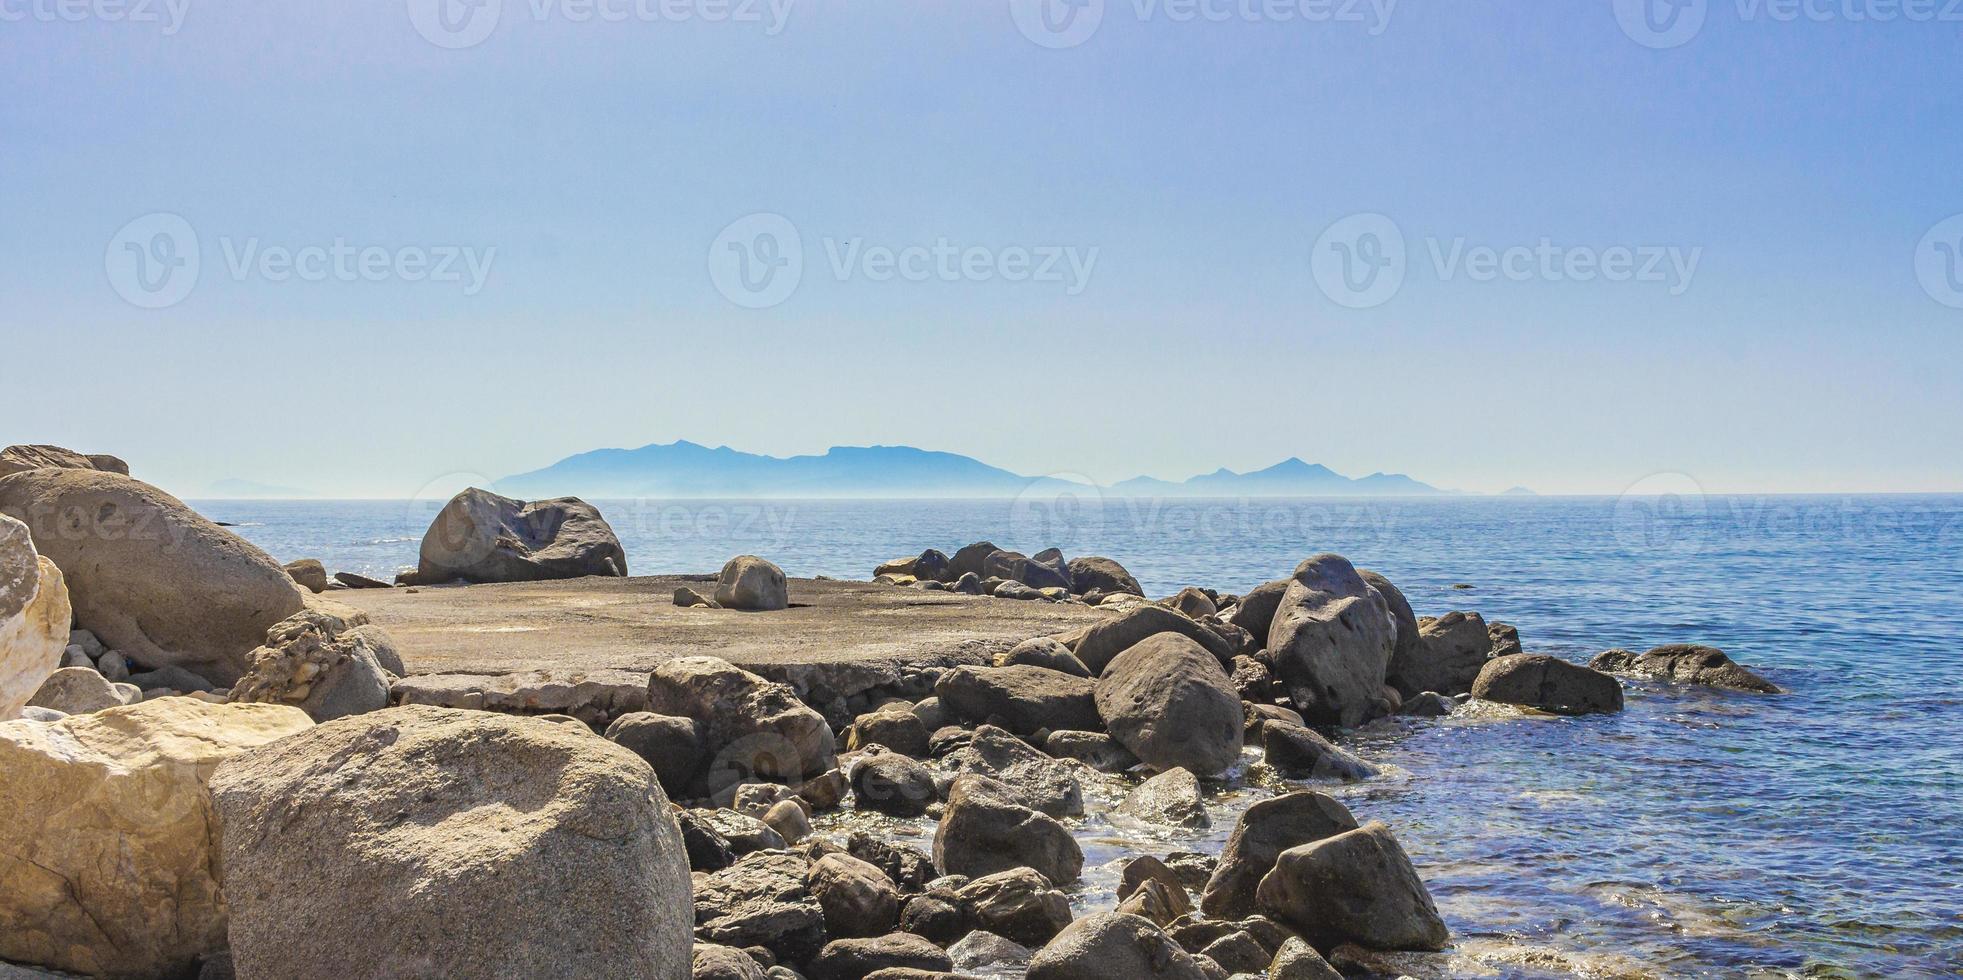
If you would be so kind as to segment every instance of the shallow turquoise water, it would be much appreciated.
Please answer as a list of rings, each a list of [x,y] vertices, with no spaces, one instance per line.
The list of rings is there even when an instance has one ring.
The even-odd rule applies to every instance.
[[[792,574],[866,578],[876,562],[932,546],[947,550],[982,537],[1029,553],[1050,545],[1119,558],[1156,595],[1193,583],[1237,591],[1280,576],[1315,551],[1338,551],[1396,581],[1421,615],[1468,608],[1519,626],[1527,649],[1582,660],[1606,648],[1695,641],[1721,647],[1794,693],[1764,698],[1632,683],[1626,712],[1613,717],[1555,721],[1500,716],[1375,726],[1348,739],[1364,755],[1398,770],[1388,779],[1339,792],[1360,816],[1388,821],[1418,863],[1460,943],[1500,976],[1606,975],[1633,964],[1664,976],[1963,976],[1963,520],[1963,496],[1856,497],[1552,498],[1383,501],[601,502],[637,573],[712,571],[737,552],[767,555]],[[333,569],[386,575],[411,564],[433,502],[206,502],[197,506],[284,560],[316,556]],[[1516,957],[1522,950],[1552,951],[1568,962]]]

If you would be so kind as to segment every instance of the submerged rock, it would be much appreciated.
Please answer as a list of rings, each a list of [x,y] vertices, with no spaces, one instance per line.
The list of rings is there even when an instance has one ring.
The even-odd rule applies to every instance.
[[[212,779],[212,798],[222,819],[226,897],[232,907],[231,948],[241,976],[384,978],[436,969],[448,975],[551,976],[680,976],[690,968],[690,871],[679,829],[655,774],[637,756],[574,725],[439,708],[404,707],[335,720],[226,763]]]
[[[221,762],[313,726],[298,709],[269,705],[214,705],[188,698],[164,698],[50,722],[16,721],[0,725],[0,959],[93,975],[168,976],[190,969],[199,956],[227,947],[229,879],[220,893],[217,821],[205,785]]]
[[[1572,715],[1619,712],[1623,707],[1623,695],[1620,684],[1611,675],[1545,655],[1517,654],[1490,660],[1473,685],[1472,695],[1481,700],[1526,707],[1557,714]]]
[[[1619,649],[1604,652],[1592,660],[1589,666],[1595,670],[1756,693],[1785,693],[1781,688],[1732,660],[1717,648],[1694,645],[1669,645],[1655,648],[1641,654]]]
[[[525,502],[473,487],[454,496],[437,515],[422,540],[417,571],[404,584],[436,584],[456,580],[480,583],[539,581],[595,576],[623,577],[629,574],[624,551],[610,526],[594,506],[574,497]]]

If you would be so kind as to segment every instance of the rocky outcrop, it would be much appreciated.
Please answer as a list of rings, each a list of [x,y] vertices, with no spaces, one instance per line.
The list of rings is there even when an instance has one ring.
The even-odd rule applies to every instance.
[[[1408,651],[1400,640],[1385,681],[1407,698],[1428,691],[1450,696],[1467,693],[1492,653],[1492,641],[1488,625],[1478,613],[1453,611],[1420,624],[1414,648]]]
[[[1716,648],[1694,645],[1669,645],[1655,648],[1641,654],[1619,649],[1604,652],[1592,660],[1589,666],[1596,670],[1680,683],[1701,685],[1745,692],[1775,694],[1784,693],[1783,689],[1730,659],[1726,654]]]
[[[1182,635],[1161,632],[1133,646],[1109,662],[1095,688],[1095,704],[1108,732],[1146,764],[1162,771],[1183,767],[1202,777],[1215,776],[1237,763],[1242,747],[1244,715],[1239,698],[1217,660],[1203,647]]]
[[[473,487],[454,496],[437,515],[422,540],[417,571],[401,580],[406,584],[435,584],[457,580],[476,583],[540,581],[595,576],[623,577],[629,574],[624,551],[612,529],[595,507],[575,497],[525,502]]]
[[[1256,890],[1260,907],[1299,929],[1312,944],[1325,947],[1347,942],[1373,949],[1425,951],[1444,949],[1450,936],[1414,867],[1386,825],[1374,822],[1360,828],[1284,851]]]
[[[711,760],[706,773],[710,793],[745,782],[778,782],[795,786],[836,766],[833,731],[821,715],[801,702],[787,685],[772,682],[713,657],[675,659],[661,665],[648,677],[649,711],[691,718],[701,723]]]
[[[223,764],[211,780],[211,795],[221,818],[226,897],[231,907],[230,947],[240,976],[378,978],[408,975],[614,977],[623,975],[681,977],[690,969],[690,872],[676,820],[651,769],[635,755],[578,727],[540,720],[418,706],[391,709],[330,722]]]
[[[973,723],[993,721],[1020,735],[1029,735],[1044,729],[1094,730],[1102,727],[1094,700],[1094,682],[1059,671],[1033,666],[977,667],[965,666],[944,672],[934,688],[942,706],[958,718]]]
[[[744,611],[774,611],[789,608],[787,580],[782,570],[774,564],[757,556],[743,555],[731,559],[721,568],[714,596],[715,602],[722,608]]]
[[[274,625],[267,633],[266,642],[250,655],[250,668],[233,688],[232,701],[286,704],[299,707],[318,723],[388,707],[394,675],[383,663],[391,659],[401,669],[392,642],[381,628],[367,621],[366,615],[341,605],[332,609],[308,608]]]
[[[1024,866],[1033,869],[1057,885],[1067,885],[1079,879],[1084,858],[1081,849],[1065,827],[1052,818],[1019,803],[1015,791],[1001,783],[980,775],[957,776],[949,790],[945,811],[935,833],[933,846],[934,862],[943,873],[977,877]]]
[[[216,846],[218,827],[205,784],[219,763],[313,725],[299,710],[269,705],[215,705],[188,698],[166,698],[52,722],[14,721],[0,727],[0,958],[84,974],[129,977],[173,975],[193,967],[199,956],[226,948],[228,925],[227,896],[221,893]]]
[[[1385,598],[1358,574],[1349,561],[1337,555],[1325,554],[1309,558],[1298,567],[1276,612],[1268,644],[1278,678],[1287,689],[1296,709],[1312,725],[1357,726],[1370,717],[1382,699],[1385,676],[1396,641],[1396,625]]]
[[[1027,975],[1028,980],[1208,980],[1199,963],[1153,923],[1139,916],[1117,913],[1099,913],[1076,920],[1032,957]]]
[[[524,715],[564,714],[601,728],[625,714],[650,710],[648,680],[646,673],[614,669],[574,670],[554,669],[505,674],[436,674],[405,677],[391,684],[393,703],[449,707]]]
[[[1173,633],[1195,641],[1222,663],[1228,662],[1239,651],[1232,641],[1179,612],[1158,605],[1145,605],[1089,628],[1074,644],[1073,651],[1093,676],[1101,675],[1109,663],[1120,654],[1149,638],[1164,633]]]
[[[277,562],[255,547],[194,512],[176,498],[139,481],[110,472],[40,468],[0,479],[0,510],[26,523],[41,554],[63,570],[76,623],[128,658],[148,668],[183,666],[222,686],[229,686],[248,668],[250,653],[262,643],[269,627],[303,608],[302,592]]]
[[[65,469],[108,472],[128,476],[129,466],[117,457],[102,454],[90,455],[51,445],[13,445],[0,450],[0,477],[37,469]]]
[[[1071,559],[1066,566],[1074,593],[1083,594],[1095,591],[1107,595],[1119,593],[1143,596],[1143,591],[1136,579],[1117,561],[1105,557],[1086,556]]]
[[[1473,684],[1472,695],[1482,700],[1525,707],[1556,714],[1571,715],[1618,712],[1623,709],[1623,694],[1619,682],[1612,676],[1597,670],[1572,664],[1551,656],[1534,654],[1518,654],[1490,660]]]
[[[60,666],[69,641],[72,613],[64,577],[53,561],[38,555],[26,525],[0,514],[0,721],[14,719]]]
[[[1223,848],[1218,863],[1202,892],[1201,907],[1210,918],[1230,920],[1244,918],[1259,911],[1256,900],[1257,888],[1283,851],[1357,829],[1357,821],[1340,802],[1320,792],[1300,791],[1257,802],[1243,814]]]

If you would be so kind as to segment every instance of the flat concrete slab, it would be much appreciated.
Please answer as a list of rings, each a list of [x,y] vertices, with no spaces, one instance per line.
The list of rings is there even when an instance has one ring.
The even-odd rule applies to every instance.
[[[363,610],[395,638],[409,675],[627,671],[646,673],[664,661],[684,656],[713,655],[785,683],[820,701],[881,686],[922,667],[981,662],[1025,639],[1077,629],[1111,615],[1083,605],[975,597],[860,582],[791,579],[789,610],[757,613],[674,606],[672,593],[681,586],[712,593],[713,577],[666,576],[631,578],[589,578],[552,582],[335,591],[322,596]]]

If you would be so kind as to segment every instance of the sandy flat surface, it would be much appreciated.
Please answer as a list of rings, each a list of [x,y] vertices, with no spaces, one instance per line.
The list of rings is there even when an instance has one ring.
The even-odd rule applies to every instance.
[[[1109,615],[1081,605],[962,596],[866,583],[791,579],[791,609],[762,613],[676,607],[671,599],[676,588],[685,586],[710,595],[714,584],[699,577],[590,578],[556,582],[335,591],[323,596],[364,610],[396,639],[409,673],[502,673],[557,668],[646,670],[678,656],[713,655],[768,674],[808,667],[917,665],[978,662],[1029,637],[1067,631]]]

